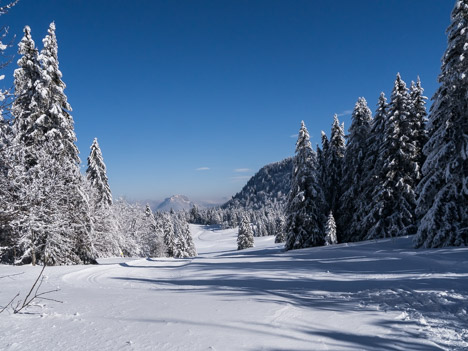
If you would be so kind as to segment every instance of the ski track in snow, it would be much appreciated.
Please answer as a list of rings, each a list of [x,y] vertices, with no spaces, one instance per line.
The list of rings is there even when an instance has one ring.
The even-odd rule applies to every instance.
[[[236,251],[236,231],[191,225],[199,256],[192,259],[151,258],[147,259],[107,259],[94,266],[47,267],[45,289],[59,286],[61,290],[53,295],[54,299],[63,300],[63,304],[44,301],[38,306],[20,315],[0,314],[0,350],[290,350],[468,350],[468,248],[451,248],[435,250],[415,250],[411,248],[411,238],[339,245],[286,252],[271,237],[255,238],[255,248]],[[25,275],[0,279],[0,305],[20,291],[27,291],[41,267],[0,266],[0,276],[21,272]]]

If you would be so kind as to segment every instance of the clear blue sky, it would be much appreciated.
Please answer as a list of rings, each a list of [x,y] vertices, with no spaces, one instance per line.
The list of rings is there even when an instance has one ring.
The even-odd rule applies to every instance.
[[[296,135],[301,119],[306,122],[314,144],[320,141],[320,130],[329,130],[335,112],[349,128],[350,113],[358,97],[364,96],[373,111],[380,91],[390,94],[397,71],[409,83],[419,75],[429,98],[435,92],[440,66],[440,60],[446,47],[446,29],[455,0],[229,0],[134,0],[22,0],[1,20],[20,39],[24,25],[30,25],[35,42],[40,48],[50,22],[56,21],[60,64],[67,87],[66,93],[72,106],[81,157],[85,164],[93,138],[98,137],[107,167],[114,196],[124,195],[134,199],[160,199],[178,193],[200,200],[228,198],[241,189],[249,177],[265,164],[293,155]]]

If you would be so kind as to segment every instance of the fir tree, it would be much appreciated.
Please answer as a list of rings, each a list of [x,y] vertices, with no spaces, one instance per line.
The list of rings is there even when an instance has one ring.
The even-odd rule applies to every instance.
[[[341,182],[342,195],[340,199],[338,223],[340,231],[340,242],[349,241],[360,232],[361,219],[365,215],[359,198],[363,189],[364,167],[365,158],[368,146],[367,141],[372,120],[372,113],[367,105],[367,101],[361,97],[356,104],[352,116],[352,121],[349,132],[343,164],[343,172]]]
[[[324,241],[324,235],[323,231],[324,217],[322,212],[324,207],[322,191],[318,184],[316,172],[316,156],[311,146],[307,129],[303,121],[301,127],[296,145],[296,152],[293,169],[291,190],[286,210],[287,221],[286,224],[286,233],[287,237],[285,247],[288,250],[297,249],[314,246],[322,245]]]
[[[237,240],[238,250],[241,250],[249,248],[254,247],[254,238],[251,226],[247,217],[247,216],[243,215],[239,225],[238,236]]]
[[[362,219],[360,227],[360,231],[356,231],[352,240],[359,241],[371,238],[382,236],[379,230],[380,226],[376,225],[381,219],[380,216],[379,204],[380,198],[377,196],[382,188],[384,180],[383,169],[383,159],[378,156],[382,147],[385,136],[385,127],[387,119],[388,109],[387,101],[383,91],[380,95],[377,106],[377,110],[373,119],[367,142],[367,150],[364,162],[364,169],[363,174],[364,178],[362,191],[358,201],[362,203],[365,215]]]
[[[163,240],[167,249],[167,256],[170,257],[174,257],[176,252],[176,239],[174,231],[174,227],[172,222],[171,217],[166,214],[165,213],[162,217],[162,218]]]
[[[415,141],[416,148],[414,151],[415,162],[416,162],[419,168],[422,168],[425,159],[424,154],[422,150],[427,141],[427,132],[426,128],[427,118],[427,112],[425,107],[427,98],[423,95],[424,89],[422,88],[420,79],[418,76],[417,82],[412,82],[410,92],[411,105],[411,109],[410,113],[411,119],[410,123],[412,124],[413,128],[413,137]]]
[[[17,186],[18,195],[30,187],[31,194],[22,199],[31,199],[29,203],[17,203],[18,219],[19,223],[28,223],[28,226],[20,225],[16,228],[20,231],[28,231],[28,227],[35,228],[48,228],[56,222],[64,223],[58,232],[72,243],[71,254],[65,249],[61,251],[57,246],[60,240],[51,240],[51,230],[34,231],[35,241],[40,249],[32,260],[49,256],[51,264],[92,263],[96,254],[92,242],[92,224],[90,216],[89,199],[84,190],[84,182],[80,173],[78,151],[74,143],[76,139],[72,119],[66,110],[71,110],[63,92],[64,87],[58,67],[57,52],[57,43],[55,39],[55,27],[51,25],[48,36],[44,39],[44,48],[41,52],[40,59],[42,67],[28,27],[24,29],[25,34],[19,45],[19,52],[22,56],[18,62],[19,67],[15,72],[15,91],[16,99],[12,108],[15,137],[13,148],[16,152],[17,168],[22,170],[22,174],[17,173],[15,181]],[[57,184],[57,188],[49,193],[47,197],[42,198],[42,189],[34,178],[40,173],[44,184]],[[51,212],[47,215],[30,216],[25,222],[23,215],[28,215],[28,208],[37,210],[39,205]],[[48,165],[61,165],[50,172],[44,171]],[[50,252],[56,252],[58,256],[53,261]]]
[[[178,216],[174,216],[173,220],[174,228],[174,233],[176,240],[176,246],[174,254],[174,257],[179,258],[185,258],[198,256],[196,250],[190,231],[188,223],[185,218]]]
[[[78,164],[80,162],[78,149],[75,144],[76,138],[74,131],[74,124],[73,119],[69,113],[72,109],[67,100],[64,90],[66,86],[62,79],[62,74],[59,68],[58,53],[58,46],[55,32],[56,28],[53,22],[49,25],[48,34],[43,40],[43,47],[38,58],[42,68],[40,71],[40,79],[37,85],[42,98],[41,102],[43,105],[41,109],[42,115],[35,122],[35,128],[49,140],[56,139],[60,141],[62,149],[56,151],[61,153],[63,158],[69,160]]]
[[[14,72],[15,99],[12,106],[12,110],[14,130],[16,144],[21,144],[26,149],[32,148],[40,137],[39,132],[35,129],[36,122],[43,113],[42,104],[44,98],[38,90],[38,84],[41,78],[41,68],[38,57],[38,51],[32,38],[30,27],[26,26],[24,29],[24,35],[19,44],[19,48],[18,52],[21,56],[17,63],[19,67]],[[30,167],[35,163],[33,152],[28,152],[27,157],[27,162]]]
[[[378,162],[380,171],[373,194],[374,200],[373,206],[377,219],[367,234],[367,239],[372,239],[397,236],[399,235],[414,234],[416,224],[414,211],[416,202],[415,195],[415,190],[419,177],[419,169],[415,157],[416,141],[413,135],[413,127],[410,116],[411,110],[411,100],[405,84],[398,73],[395,83],[388,111],[388,117],[385,124],[384,138],[380,149]]]
[[[275,226],[276,231],[275,238],[275,243],[281,243],[285,242],[286,238],[284,230],[284,222],[283,218],[278,217],[277,219],[276,217]]]
[[[95,138],[91,147],[91,151],[88,157],[88,166],[86,171],[86,175],[88,180],[95,190],[94,195],[94,202],[96,206],[110,207],[112,204],[112,197],[110,188],[108,182],[108,178],[106,172],[106,168],[100,148],[98,143],[97,138]]]
[[[336,229],[336,224],[333,215],[334,214],[330,211],[327,222],[325,228],[325,245],[333,245],[338,243]]]
[[[467,245],[468,241],[468,102],[466,98],[468,94],[468,62],[466,58],[468,49],[466,34],[468,30],[468,0],[457,0],[451,15],[451,23],[447,30],[448,38],[448,47],[443,58],[439,80],[440,86],[433,98],[428,124],[428,140],[423,150],[426,159],[422,168],[423,177],[417,188],[419,196],[416,211],[420,219],[418,231],[414,241],[417,247],[437,247]]]
[[[323,155],[324,159],[323,166],[325,170],[323,177],[323,188],[327,207],[326,211],[332,211],[336,214],[339,204],[339,198],[341,197],[342,191],[341,185],[343,168],[343,160],[346,148],[345,144],[344,127],[340,123],[337,115],[335,113],[331,131],[331,136],[329,142],[325,139],[323,146]]]

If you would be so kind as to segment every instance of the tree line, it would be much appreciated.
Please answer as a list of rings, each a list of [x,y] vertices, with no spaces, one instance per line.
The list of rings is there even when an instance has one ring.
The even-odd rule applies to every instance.
[[[109,185],[102,153],[96,138],[92,143],[85,176],[80,171],[80,162],[70,105],[64,92],[65,86],[59,66],[55,23],[51,23],[40,51],[36,46],[28,26],[24,27],[24,34],[19,44],[18,68],[14,72],[14,90],[11,107],[7,107],[12,118],[0,118],[0,261],[17,264],[43,264],[54,265],[92,263],[98,258],[113,256],[158,256],[191,257],[197,255],[186,218],[173,212],[168,214],[154,214],[149,207],[128,203],[122,199],[114,203]]]

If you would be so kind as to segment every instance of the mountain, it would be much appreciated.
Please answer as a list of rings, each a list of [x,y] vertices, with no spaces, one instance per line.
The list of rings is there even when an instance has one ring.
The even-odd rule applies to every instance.
[[[167,198],[161,203],[156,207],[156,211],[161,211],[161,212],[173,210],[175,211],[188,210],[193,207],[195,203],[189,200],[189,198],[183,195],[174,195],[168,198]]]
[[[267,165],[260,169],[247,183],[242,190],[238,193],[230,200],[221,207],[226,208],[242,208],[252,210],[258,210],[276,204],[283,205],[286,203],[288,194],[291,186],[291,178],[293,163],[293,158],[287,158],[285,160]]]

